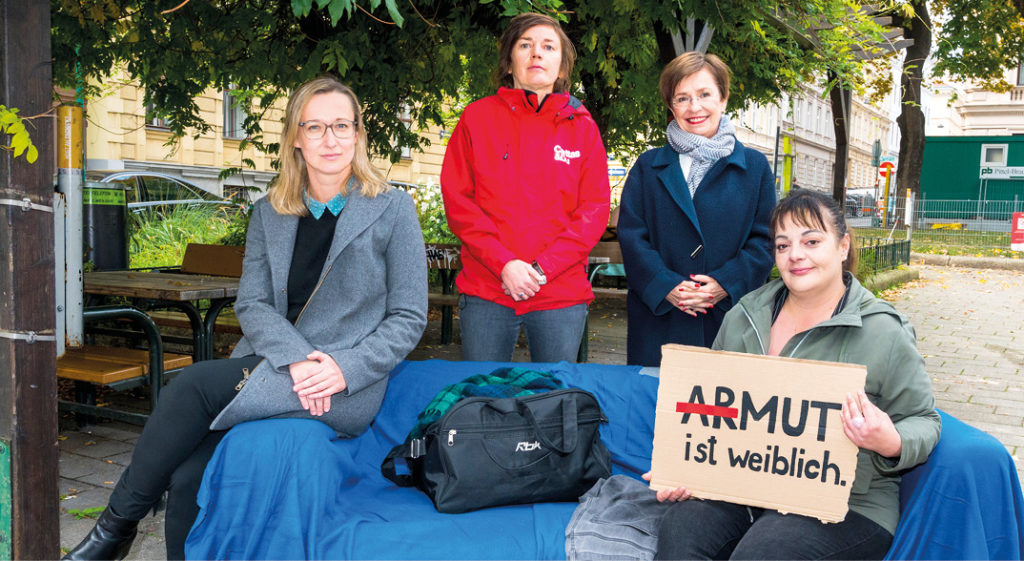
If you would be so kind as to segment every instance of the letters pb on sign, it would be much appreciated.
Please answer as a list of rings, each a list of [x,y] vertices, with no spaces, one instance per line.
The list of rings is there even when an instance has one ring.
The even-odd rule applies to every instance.
[[[814,517],[828,523],[844,520],[856,469],[858,448],[842,433],[841,409],[847,393],[863,389],[867,375],[865,366],[718,351],[679,345],[663,346],[653,443],[651,488],[657,490],[686,486],[696,498],[713,499]]]

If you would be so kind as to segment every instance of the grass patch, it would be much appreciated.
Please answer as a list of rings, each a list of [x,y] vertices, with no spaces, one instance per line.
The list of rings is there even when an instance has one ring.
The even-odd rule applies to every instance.
[[[911,251],[916,253],[984,257],[998,257],[1016,259],[1024,259],[1024,252],[1010,251],[1010,233],[999,232],[961,231],[937,230],[916,230],[912,232]],[[855,235],[859,238],[887,238],[891,232],[887,229],[877,228],[855,228]],[[905,231],[898,230],[893,233],[894,239],[905,239]]]
[[[106,506],[100,506],[98,507],[92,507],[81,509],[69,509],[68,513],[73,516],[77,521],[85,518],[96,519],[105,510]]]
[[[235,216],[238,210],[230,207],[218,208],[205,205],[194,207],[181,205],[168,212],[150,211],[137,214],[131,213],[129,220],[129,268],[140,268],[176,266],[181,264],[187,243],[199,243],[210,244],[217,243],[232,232],[232,226],[236,225]]]

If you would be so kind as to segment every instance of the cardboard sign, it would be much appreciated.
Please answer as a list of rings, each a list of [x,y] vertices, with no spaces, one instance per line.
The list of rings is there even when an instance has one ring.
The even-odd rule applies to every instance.
[[[841,409],[847,393],[865,388],[866,370],[865,366],[716,351],[680,345],[664,345],[653,442],[651,488],[656,490],[686,486],[696,498],[714,499],[814,517],[826,522],[843,521],[856,469],[858,448],[842,433]]]

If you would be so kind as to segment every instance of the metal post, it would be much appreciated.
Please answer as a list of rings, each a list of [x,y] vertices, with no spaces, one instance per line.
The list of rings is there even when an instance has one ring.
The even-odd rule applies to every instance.
[[[58,299],[64,301],[64,314],[58,309],[58,332],[64,332],[69,346],[76,347],[83,345],[83,219],[83,189],[82,129],[83,113],[80,106],[63,105],[58,108],[58,182],[57,197],[63,199],[64,214],[55,216],[55,220],[64,220],[64,239],[57,244],[63,244],[64,254],[58,260],[64,260],[64,268],[56,271]],[[58,356],[64,353],[60,347]]]

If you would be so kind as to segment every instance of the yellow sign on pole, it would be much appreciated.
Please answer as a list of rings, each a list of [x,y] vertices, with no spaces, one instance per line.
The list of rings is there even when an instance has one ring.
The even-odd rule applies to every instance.
[[[58,169],[82,169],[82,121],[83,115],[81,106],[61,105],[58,109],[58,137],[59,141],[58,152]]]

